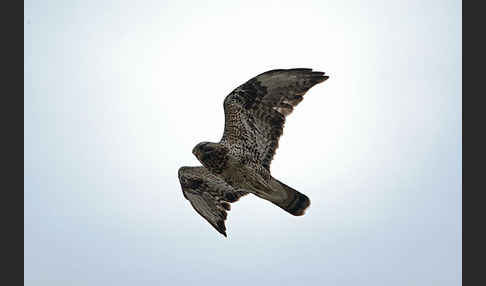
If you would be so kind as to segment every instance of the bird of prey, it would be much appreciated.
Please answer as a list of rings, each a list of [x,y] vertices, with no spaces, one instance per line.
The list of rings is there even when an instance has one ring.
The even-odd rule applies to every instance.
[[[303,194],[272,177],[270,170],[270,165],[278,145],[279,139],[283,132],[285,119],[302,100],[304,95],[311,87],[328,79],[324,72],[318,72],[303,67],[293,69],[280,69],[267,71],[249,80],[232,91],[224,100],[225,123],[223,136],[218,143],[202,142],[196,145],[192,151],[203,166],[191,167],[181,167],[178,171],[178,175],[184,196],[198,213],[203,217],[220,233],[226,237],[225,221],[232,202],[249,193],[269,201],[293,215],[298,216],[303,215],[310,202],[309,198]]]

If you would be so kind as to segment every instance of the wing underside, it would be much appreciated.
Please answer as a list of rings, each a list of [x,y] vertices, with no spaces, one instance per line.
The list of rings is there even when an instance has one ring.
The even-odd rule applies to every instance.
[[[224,102],[225,116],[225,128],[221,143],[236,151],[233,155],[245,156],[254,163],[261,164],[268,170],[278,145],[279,139],[283,132],[285,119],[302,100],[305,93],[313,86],[324,81],[329,77],[322,72],[317,72],[310,69],[289,69],[285,70],[272,70],[259,75],[251,79],[237,88],[226,97]]]
[[[248,193],[241,191],[237,191],[217,176],[212,174],[204,167],[183,167],[179,169],[179,178],[184,196],[191,204],[194,209],[214,227],[217,231],[226,236],[226,230],[225,221],[227,217],[227,213],[230,209],[230,203],[237,201],[242,196]]]

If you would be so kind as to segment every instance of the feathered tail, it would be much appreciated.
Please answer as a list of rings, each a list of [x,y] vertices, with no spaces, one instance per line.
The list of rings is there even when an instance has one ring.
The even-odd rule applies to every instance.
[[[300,216],[304,214],[306,209],[310,206],[310,202],[309,198],[305,195],[290,187],[274,178],[273,177],[267,186],[271,189],[264,192],[258,191],[253,193],[258,196],[262,198],[271,202],[291,214],[295,216]]]
[[[272,202],[291,214],[296,216],[300,216],[304,214],[306,209],[310,206],[310,199],[305,195],[292,188],[281,182],[275,179],[272,179],[280,185],[283,190],[287,195],[287,199],[282,202]]]

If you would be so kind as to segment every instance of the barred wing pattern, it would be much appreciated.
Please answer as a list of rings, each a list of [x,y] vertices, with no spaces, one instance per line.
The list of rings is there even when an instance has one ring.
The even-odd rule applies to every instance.
[[[328,78],[324,73],[300,68],[302,69],[273,70],[263,73],[251,79],[237,88],[224,99],[225,125],[223,136],[220,143],[228,147],[234,155],[255,164],[261,165],[269,171],[271,162],[278,146],[279,139],[282,134],[286,116],[292,113],[294,107],[298,105],[303,99],[303,95],[313,86],[324,81]]]
[[[226,236],[226,232],[225,221],[227,217],[227,213],[230,209],[230,203],[237,201],[241,197],[247,194],[247,192],[241,191],[237,191],[223,180],[210,172],[204,167],[181,167],[178,172],[179,177],[184,197],[189,200],[194,209],[212,225],[217,231]]]

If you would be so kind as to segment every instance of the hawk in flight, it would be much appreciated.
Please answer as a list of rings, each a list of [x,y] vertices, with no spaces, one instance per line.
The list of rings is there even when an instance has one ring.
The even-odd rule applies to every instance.
[[[270,170],[270,165],[278,145],[279,139],[283,132],[285,119],[303,99],[303,95],[313,86],[328,79],[324,72],[319,72],[304,68],[286,69],[271,70],[254,77],[231,92],[224,100],[225,123],[223,136],[218,143],[202,142],[196,145],[192,151],[203,166],[193,167],[182,167],[177,171],[184,197],[189,200],[194,209],[212,225],[217,231],[226,236],[225,220],[230,209],[230,204],[246,194],[251,193],[276,205],[291,214],[297,216],[303,215],[310,202],[309,198],[303,194],[272,177]]]

